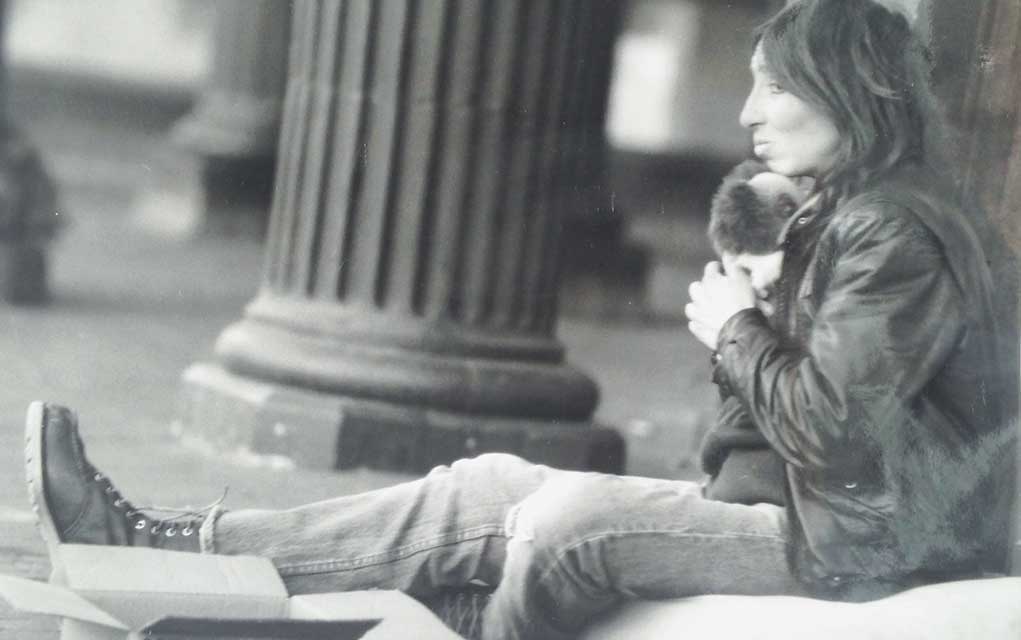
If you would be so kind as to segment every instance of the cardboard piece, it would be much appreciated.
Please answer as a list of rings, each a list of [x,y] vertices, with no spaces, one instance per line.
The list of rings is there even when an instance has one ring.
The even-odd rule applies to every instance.
[[[9,576],[0,576],[0,597],[19,610],[64,617],[61,640],[246,640],[256,638],[268,640],[387,640],[412,636],[425,640],[456,640],[460,638],[419,602],[397,591],[370,591],[308,595],[290,597],[271,562],[257,557],[208,555],[136,548],[93,545],[61,545],[53,562],[59,568],[50,584]]]

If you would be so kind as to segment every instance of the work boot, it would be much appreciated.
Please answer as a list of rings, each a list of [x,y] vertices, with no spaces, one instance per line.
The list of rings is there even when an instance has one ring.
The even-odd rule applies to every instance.
[[[200,552],[199,528],[204,518],[202,511],[158,509],[177,513],[163,518],[153,517],[121,496],[110,480],[86,459],[75,413],[66,408],[34,401],[29,407],[26,422],[26,466],[29,497],[38,520],[42,535],[49,548],[51,559],[55,559],[57,544],[90,544],[151,547],[170,550]]]

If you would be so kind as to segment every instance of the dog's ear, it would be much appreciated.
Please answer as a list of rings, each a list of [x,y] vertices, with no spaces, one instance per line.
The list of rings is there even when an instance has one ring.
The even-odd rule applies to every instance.
[[[776,199],[772,208],[774,214],[785,221],[796,211],[799,206],[792,196],[782,192]]]

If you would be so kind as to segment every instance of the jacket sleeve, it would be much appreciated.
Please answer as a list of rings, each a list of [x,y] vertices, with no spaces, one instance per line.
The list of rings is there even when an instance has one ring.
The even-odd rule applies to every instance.
[[[747,413],[737,396],[729,396],[722,401],[718,409],[714,425],[703,436],[700,448],[700,463],[703,472],[711,476],[716,475],[730,451],[736,448],[766,448],[770,446]]]
[[[787,462],[797,467],[822,471],[838,469],[854,472],[875,459],[885,425],[894,424],[940,368],[961,338],[964,327],[961,299],[937,240],[910,212],[881,202],[843,215],[824,231],[835,245],[833,265],[817,265],[829,277],[816,301],[814,321],[800,350],[780,349],[778,338],[760,311],[749,309],[738,313],[723,326],[718,343],[720,378],[740,399],[768,442]]]

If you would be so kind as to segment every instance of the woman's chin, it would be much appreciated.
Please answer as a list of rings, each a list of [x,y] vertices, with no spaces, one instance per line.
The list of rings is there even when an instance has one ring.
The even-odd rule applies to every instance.
[[[812,177],[813,171],[796,166],[791,163],[768,157],[759,157],[771,172],[790,178],[797,178]]]
[[[785,163],[779,161],[763,149],[756,147],[754,154],[760,161],[764,163],[771,172],[786,176],[788,175],[784,170]]]

